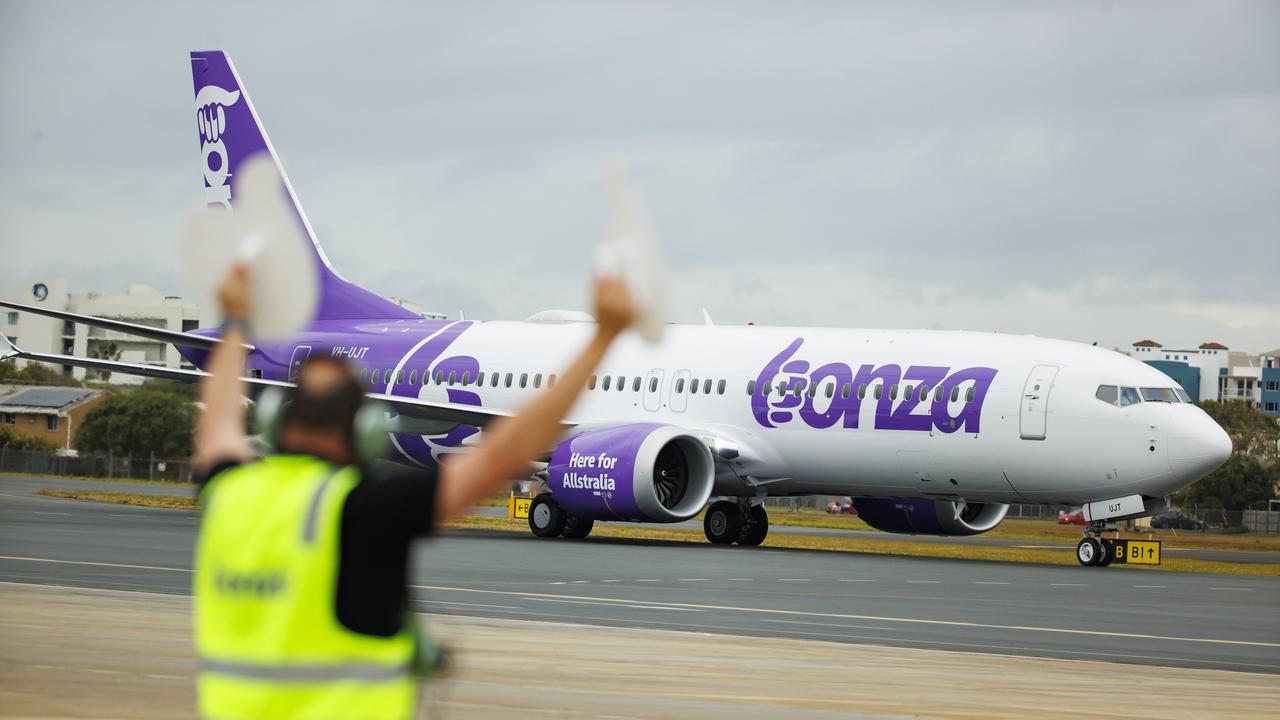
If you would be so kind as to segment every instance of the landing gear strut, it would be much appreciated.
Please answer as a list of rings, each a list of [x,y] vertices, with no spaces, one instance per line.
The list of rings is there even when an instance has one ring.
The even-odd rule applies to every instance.
[[[762,504],[755,504],[747,499],[735,500],[720,500],[711,504],[704,515],[704,531],[708,540],[714,544],[730,544],[735,542],[744,546],[759,546],[767,536],[769,527],[767,512]]]
[[[1080,565],[1103,567],[1109,566],[1115,558],[1115,550],[1114,543],[1109,539],[1101,537],[1104,532],[1115,531],[1115,527],[1107,528],[1105,521],[1094,521],[1083,532],[1084,536],[1077,545],[1076,556]]]

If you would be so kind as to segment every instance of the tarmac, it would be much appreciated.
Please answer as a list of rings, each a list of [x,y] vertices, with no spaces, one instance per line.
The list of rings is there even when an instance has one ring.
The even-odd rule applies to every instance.
[[[596,538],[583,541],[541,540],[525,533],[460,531],[420,543],[411,561],[412,604],[417,611],[466,616],[767,638],[783,638],[1045,658],[1103,660],[1137,665],[1280,673],[1280,578],[1157,571],[1123,567],[1091,568]],[[199,520],[197,513],[45,498],[33,494],[29,481],[0,478],[0,581],[173,594],[190,593],[192,547]]]

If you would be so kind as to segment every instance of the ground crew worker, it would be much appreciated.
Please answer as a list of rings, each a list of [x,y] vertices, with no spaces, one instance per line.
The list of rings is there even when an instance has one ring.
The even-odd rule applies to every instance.
[[[277,451],[255,462],[244,429],[242,405],[249,278],[243,268],[233,270],[218,289],[225,325],[222,341],[211,354],[199,397],[206,407],[197,428],[195,464],[202,483],[203,520],[196,553],[194,588],[195,641],[200,663],[198,706],[202,716],[214,718],[406,718],[414,716],[418,689],[410,669],[421,653],[416,623],[408,613],[406,567],[410,542],[528,471],[528,463],[551,445],[563,419],[614,338],[632,321],[632,308],[621,282],[600,279],[594,291],[598,326],[594,337],[555,385],[541,392],[512,417],[491,422],[474,451],[450,458],[436,475],[379,473],[358,460],[353,425],[365,398],[360,384],[345,362],[324,357],[304,364],[276,432]]]

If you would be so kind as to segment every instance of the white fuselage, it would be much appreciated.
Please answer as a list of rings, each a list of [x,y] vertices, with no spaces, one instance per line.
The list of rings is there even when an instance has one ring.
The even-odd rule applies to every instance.
[[[721,495],[831,494],[873,497],[920,497],[974,501],[1079,503],[1136,494],[1159,498],[1194,481],[1219,465],[1231,448],[1223,431],[1194,404],[1142,401],[1125,407],[1096,398],[1099,386],[1169,389],[1177,386],[1167,375],[1117,352],[1060,340],[974,332],[671,325],[660,345],[649,345],[630,335],[618,341],[601,365],[595,387],[584,392],[567,419],[581,428],[637,422],[667,423],[696,432],[714,446],[721,461],[714,492]],[[514,409],[568,362],[595,329],[588,323],[489,322],[473,324],[450,345],[448,354],[474,357],[485,380],[420,383],[415,393],[423,399],[448,401],[448,390],[466,387],[488,408]],[[946,418],[965,415],[971,382],[938,391],[941,376],[972,367],[994,371],[977,410],[952,430]],[[767,377],[773,390],[767,397],[748,394],[766,367],[782,357],[782,370]],[[857,378],[889,366],[914,374],[895,381]],[[396,367],[407,370],[414,361],[406,356]],[[930,399],[918,400],[922,383]],[[919,429],[901,429],[904,421]]]

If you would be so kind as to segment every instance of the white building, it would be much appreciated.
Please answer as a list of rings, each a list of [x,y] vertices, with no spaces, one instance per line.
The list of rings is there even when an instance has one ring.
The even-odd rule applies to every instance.
[[[130,284],[125,293],[93,292],[82,295],[70,295],[65,277],[25,283],[26,292],[8,296],[6,300],[80,314],[115,319],[176,331],[188,331],[211,325],[214,320],[202,316],[199,306],[175,296],[167,296],[152,286],[140,283]],[[28,313],[0,308],[0,331],[21,348],[28,351],[89,357],[108,349],[112,343],[119,352],[119,361],[171,367],[190,367],[171,344]],[[119,384],[139,384],[145,379],[113,372],[109,382]],[[63,365],[63,372],[82,380],[92,371]]]
[[[1210,400],[1238,400],[1250,403],[1270,415],[1280,415],[1280,350],[1256,354],[1230,351],[1226,346],[1216,342],[1205,342],[1195,349],[1170,349],[1152,340],[1142,340],[1133,344],[1129,354],[1158,368],[1176,380],[1199,401]]]

